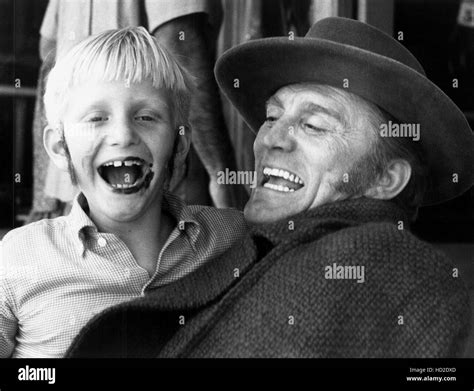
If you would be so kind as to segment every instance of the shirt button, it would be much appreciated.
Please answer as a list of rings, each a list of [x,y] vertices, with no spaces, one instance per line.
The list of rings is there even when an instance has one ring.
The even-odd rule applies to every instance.
[[[107,242],[105,238],[101,237],[99,237],[97,243],[98,241],[98,245],[101,247],[105,247],[107,244]]]

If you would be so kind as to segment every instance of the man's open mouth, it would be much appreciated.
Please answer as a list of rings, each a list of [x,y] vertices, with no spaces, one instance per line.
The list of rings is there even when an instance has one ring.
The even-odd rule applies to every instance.
[[[102,179],[116,192],[125,194],[129,194],[137,192],[144,188],[148,187],[154,175],[153,171],[151,170],[152,164],[147,162],[143,159],[133,156],[118,160],[110,160],[99,166],[97,170]]]
[[[263,175],[262,186],[276,191],[285,192],[293,192],[298,190],[304,187],[304,183],[302,179],[296,174],[283,169],[268,167],[263,167]]]

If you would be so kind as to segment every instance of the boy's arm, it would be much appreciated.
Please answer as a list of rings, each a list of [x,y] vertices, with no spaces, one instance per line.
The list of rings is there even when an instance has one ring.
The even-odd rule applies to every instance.
[[[210,193],[215,205],[219,207],[241,207],[240,203],[244,189],[234,185],[218,185],[217,180],[218,171],[235,170],[236,166],[234,152],[222,113],[219,91],[213,75],[214,55],[211,49],[212,45],[209,41],[209,28],[205,13],[195,13],[176,18],[159,26],[152,34],[160,41],[196,79],[196,90],[191,102],[190,121],[193,127],[192,138],[193,144],[210,177]],[[185,33],[185,39],[180,39],[180,33]]]
[[[15,345],[15,338],[17,331],[17,319],[14,313],[13,306],[11,300],[11,295],[7,285],[6,273],[6,269],[3,258],[2,246],[2,242],[0,242],[0,358],[7,358],[12,355]]]

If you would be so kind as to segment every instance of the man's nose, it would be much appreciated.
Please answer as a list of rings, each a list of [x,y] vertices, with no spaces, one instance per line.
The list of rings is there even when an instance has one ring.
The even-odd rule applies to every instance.
[[[108,134],[108,138],[111,145],[126,146],[138,143],[139,138],[136,130],[133,123],[126,119],[121,119],[116,121],[115,121],[108,126],[110,126]]]
[[[281,149],[286,151],[290,151],[294,149],[296,144],[295,136],[296,130],[296,126],[290,121],[284,121],[278,120],[270,127],[264,127],[261,141],[264,146],[270,149]]]

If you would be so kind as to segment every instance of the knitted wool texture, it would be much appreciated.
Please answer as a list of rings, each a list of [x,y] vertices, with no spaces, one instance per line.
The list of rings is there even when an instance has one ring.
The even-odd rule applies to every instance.
[[[386,357],[461,357],[469,328],[470,311],[467,291],[461,279],[453,276],[453,267],[448,259],[430,245],[419,240],[408,231],[408,220],[403,211],[390,202],[362,198],[328,204],[275,223],[252,227],[247,237],[220,258],[210,262],[185,278],[151,293],[146,297],[108,309],[91,320],[72,344],[68,353],[70,357]],[[354,279],[327,279],[325,273],[326,267],[335,263],[340,266],[365,266],[364,282],[359,283]]]

